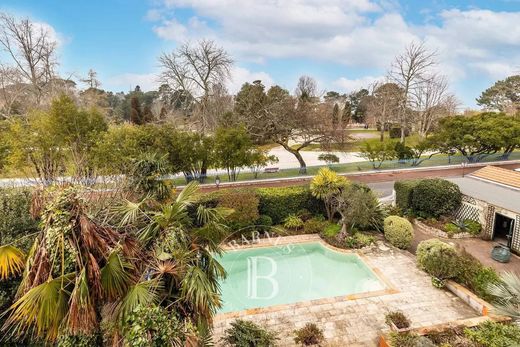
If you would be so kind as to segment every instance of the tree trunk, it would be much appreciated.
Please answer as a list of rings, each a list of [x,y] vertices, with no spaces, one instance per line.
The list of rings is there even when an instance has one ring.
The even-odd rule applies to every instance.
[[[384,142],[384,137],[385,127],[384,122],[381,127],[380,136],[380,141],[383,142]]]
[[[299,150],[295,150],[291,148],[288,144],[278,142],[283,148],[295,156],[298,161],[300,165],[299,173],[301,174],[305,174],[307,173],[306,164]]]
[[[401,136],[400,141],[403,145],[405,142],[406,133],[405,129],[406,129],[404,125],[401,125]]]

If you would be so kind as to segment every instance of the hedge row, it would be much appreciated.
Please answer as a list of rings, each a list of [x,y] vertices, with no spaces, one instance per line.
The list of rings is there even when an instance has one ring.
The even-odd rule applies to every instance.
[[[393,185],[396,192],[396,203],[403,211],[409,211],[418,216],[428,218],[432,217],[437,218],[441,216],[446,216],[454,213],[460,206],[462,202],[462,194],[459,188],[455,183],[442,179],[424,179],[422,180],[398,181]]]
[[[311,211],[314,215],[323,215],[325,212],[323,202],[313,197],[308,187],[298,187],[270,188],[244,189],[225,189],[207,194],[201,194],[197,204],[193,208],[195,210],[198,204],[203,204],[210,207],[223,206],[235,209],[235,213],[230,216],[233,222],[239,222],[238,225],[233,225],[233,227],[243,227],[248,224],[253,225],[260,216],[269,216],[272,220],[273,224],[281,224],[290,215],[298,215],[303,210]]]

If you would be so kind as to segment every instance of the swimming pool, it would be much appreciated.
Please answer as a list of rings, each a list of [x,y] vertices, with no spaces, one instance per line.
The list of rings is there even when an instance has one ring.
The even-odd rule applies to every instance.
[[[331,297],[382,290],[385,286],[359,256],[353,253],[343,253],[332,250],[317,242],[229,251],[217,258],[227,272],[228,276],[221,284],[223,304],[220,313],[265,307]]]

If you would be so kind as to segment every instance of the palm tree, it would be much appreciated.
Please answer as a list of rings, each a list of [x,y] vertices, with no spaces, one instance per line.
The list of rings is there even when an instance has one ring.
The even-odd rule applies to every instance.
[[[334,213],[334,205],[333,207],[334,198],[340,194],[349,184],[349,182],[346,178],[327,168],[321,168],[311,182],[310,189],[313,196],[324,201],[327,215],[329,221],[332,221]]]
[[[488,285],[488,291],[494,298],[493,302],[496,309],[497,313],[508,316],[516,320],[520,320],[520,277],[514,273],[510,272],[506,272],[500,276],[502,281]]]
[[[61,333],[75,335],[79,334],[90,335],[99,329],[99,309],[102,305],[125,296],[131,292],[132,285],[139,282],[136,269],[127,259],[135,259],[139,256],[135,240],[129,235],[98,223],[89,216],[86,201],[80,190],[74,186],[41,191],[34,200],[33,213],[41,215],[40,230],[27,256],[11,245],[0,246],[0,279],[19,274],[23,270],[21,282],[17,292],[17,299],[5,314],[9,314],[2,328],[6,334],[18,337],[24,335],[28,335],[54,342]],[[146,297],[153,297],[152,293]]]
[[[196,323],[202,323],[206,326],[221,305],[219,281],[225,277],[225,271],[213,256],[222,252],[219,245],[227,231],[223,221],[233,210],[222,208],[210,208],[200,205],[193,209],[199,184],[191,181],[180,193],[173,202],[158,205],[152,200],[146,198],[136,203],[128,201],[119,209],[120,227],[131,228],[135,230],[138,239],[152,256],[148,261],[149,266],[145,270],[146,277],[161,282],[159,296],[161,304],[177,311],[184,317]]]

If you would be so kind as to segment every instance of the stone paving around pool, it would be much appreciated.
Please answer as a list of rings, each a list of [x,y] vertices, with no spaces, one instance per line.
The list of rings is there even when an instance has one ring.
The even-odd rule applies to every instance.
[[[313,322],[323,329],[326,340],[325,346],[376,346],[380,332],[387,329],[384,320],[385,314],[390,311],[399,310],[405,313],[410,319],[414,328],[474,317],[479,315],[450,292],[433,288],[429,276],[417,269],[413,256],[406,252],[395,249],[379,242],[377,247],[359,252],[365,262],[379,275],[389,288],[382,292],[324,299],[269,308],[248,310],[217,315],[214,320],[214,336],[218,346],[225,329],[237,318],[250,320],[278,333],[280,346],[295,346],[293,339],[293,331],[304,326],[306,323]],[[246,247],[259,247],[280,244],[321,241],[318,235],[303,235],[269,240],[261,240],[257,244]]]

